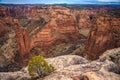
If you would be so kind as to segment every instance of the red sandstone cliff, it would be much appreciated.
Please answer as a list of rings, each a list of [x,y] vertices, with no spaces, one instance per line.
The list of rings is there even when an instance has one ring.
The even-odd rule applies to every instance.
[[[15,32],[18,46],[18,50],[21,57],[22,58],[27,54],[29,53],[44,54],[49,57],[50,55],[48,54],[54,55],[63,53],[67,54],[74,53],[74,52],[78,54],[82,53],[83,51],[84,50],[84,54],[83,55],[89,59],[97,59],[105,50],[113,48],[118,47],[120,46],[120,40],[119,36],[120,32],[119,26],[120,21],[119,18],[116,18],[108,16],[99,16],[99,13],[102,12],[108,14],[105,12],[107,12],[109,8],[103,8],[105,7],[100,8],[80,9],[82,10],[70,9],[65,7],[57,6],[10,6],[4,7],[6,6],[0,6],[0,28],[2,25],[2,29],[0,29],[0,33],[4,33],[4,34],[11,29],[11,31]],[[17,23],[13,24],[13,19],[17,19],[18,21]],[[85,44],[86,39],[87,37],[87,40],[85,50],[84,49]],[[4,24],[7,28],[3,28]],[[90,30],[90,34],[88,36],[88,34]],[[8,31],[8,26],[10,28]],[[82,44],[82,49],[81,47]]]
[[[106,50],[115,48],[120,47],[120,19],[115,18],[108,16],[98,16],[96,21],[95,26],[94,24],[91,30],[88,38],[87,41],[84,54],[83,53],[84,57],[85,57],[92,60],[100,58],[98,57],[103,54],[103,52],[107,51]]]

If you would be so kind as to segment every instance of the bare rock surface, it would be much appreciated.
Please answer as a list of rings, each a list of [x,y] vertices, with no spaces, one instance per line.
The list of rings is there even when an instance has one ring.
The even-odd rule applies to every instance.
[[[50,64],[51,64],[55,67],[55,71],[53,72],[49,75],[43,78],[45,79],[42,80],[120,80],[120,72],[119,74],[120,67],[115,63],[107,59],[103,61],[99,60],[91,61],[86,60],[86,59],[76,55],[63,55],[65,56],[60,56],[53,58],[49,58],[45,60]],[[0,73],[0,80],[30,80],[30,77],[27,70],[27,67],[25,68],[20,71],[16,72]],[[116,72],[117,71],[119,72]]]
[[[16,72],[7,72],[9,73],[5,72],[1,72],[0,75],[0,80],[30,80],[30,78],[29,74],[25,71],[18,71]]]
[[[107,51],[103,53],[103,55],[98,58],[102,61],[103,61],[107,59],[108,60],[110,60],[114,62],[120,66],[120,48],[114,48],[116,49],[107,50]]]
[[[50,75],[44,78],[46,79],[43,80],[87,80],[87,79],[90,80],[119,80],[120,78],[120,74],[117,74],[113,72],[110,72],[111,69],[115,68],[117,69],[118,67],[112,62],[107,60],[103,62],[95,61],[88,63],[73,65],[71,65],[62,69],[59,69],[54,72]],[[84,79],[81,78],[83,77],[85,76],[88,78],[86,79],[82,78]],[[79,77],[77,78],[75,79],[75,77]]]
[[[82,57],[75,55],[64,55],[66,56],[61,56],[53,58],[50,58],[46,59],[48,63],[53,65],[56,69],[62,69],[66,67],[68,67],[72,65],[83,64],[90,62],[89,61]]]

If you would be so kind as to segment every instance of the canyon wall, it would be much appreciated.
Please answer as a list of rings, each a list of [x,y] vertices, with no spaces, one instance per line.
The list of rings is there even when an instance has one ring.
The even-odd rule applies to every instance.
[[[91,20],[90,16],[92,15],[92,16],[96,15],[96,12],[98,11],[82,10],[80,11],[76,10],[72,10],[65,7],[57,6],[7,6],[5,7],[1,6],[1,19],[2,19],[6,22],[11,25],[11,26],[11,30],[15,30],[17,41],[18,39],[19,51],[22,55],[26,50],[23,49],[26,48],[21,46],[24,45],[25,45],[23,42],[25,41],[21,39],[23,37],[24,40],[24,36],[22,36],[24,33],[20,30],[24,30],[24,27],[27,33],[28,31],[28,35],[24,34],[26,37],[29,36],[30,41],[32,41],[28,45],[29,41],[27,38],[28,42],[26,45],[27,46],[31,45],[31,49],[28,49],[27,53],[28,52],[33,48],[37,46],[42,47],[53,46],[53,44],[59,44],[65,42],[70,42],[71,44],[82,39],[80,35],[83,34],[81,35],[87,34],[92,23],[91,24]],[[16,26],[13,23],[13,19],[19,20],[18,21],[18,23],[19,27],[12,27],[12,26]],[[81,28],[88,29],[85,31],[87,32],[82,34],[82,30],[81,29]],[[21,29],[22,27],[23,29]],[[81,31],[79,31],[80,29]]]
[[[106,52],[104,51],[115,48],[120,47],[120,18],[117,19],[117,18],[106,15],[107,16],[99,16],[96,18],[95,25],[94,24],[90,32],[89,36],[87,40],[84,55],[83,53],[84,57],[85,57],[92,60],[100,58],[98,57],[104,53],[102,52]]]
[[[5,35],[9,35],[9,31],[14,33],[11,34],[15,34],[14,38],[12,38],[13,41],[13,39],[17,42],[16,45],[17,45],[14,52],[9,52],[12,53],[17,54],[19,53],[21,57],[25,57],[27,54],[27,58],[29,58],[28,55],[32,57],[39,54],[44,56],[47,57],[55,56],[69,54],[76,54],[80,55],[83,54],[83,56],[89,59],[97,59],[102,53],[108,49],[119,47],[120,47],[120,40],[119,36],[120,28],[119,30],[120,24],[120,19],[109,15],[107,15],[107,12],[112,9],[108,7],[101,7],[97,8],[93,7],[84,9],[76,10],[78,9],[71,9],[66,7],[58,6],[49,6],[45,5],[41,6],[35,6],[29,5],[23,6],[19,6],[15,5],[17,6],[0,6],[0,33],[0,39],[1,41],[4,35],[5,40],[1,43],[5,43],[0,45],[2,46],[2,47],[9,43],[5,42],[6,41],[10,38],[9,37],[5,37]],[[14,24],[14,20],[17,20],[17,23]],[[105,16],[101,16],[104,14],[105,12]]]

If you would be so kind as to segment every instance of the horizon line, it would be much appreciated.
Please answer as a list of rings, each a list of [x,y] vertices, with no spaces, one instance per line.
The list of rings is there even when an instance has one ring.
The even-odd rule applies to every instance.
[[[100,3],[100,5],[105,4],[107,5],[112,4],[110,5],[115,4],[113,5],[117,4],[115,5],[120,5],[120,2],[106,2],[94,3],[11,3],[3,2],[1,3],[0,1],[0,4],[14,4],[12,5],[16,4],[20,4],[23,5],[21,4],[25,5],[24,4],[28,5],[26,4],[30,5],[34,4],[32,5],[36,4],[40,5],[39,4],[49,5],[60,4],[67,4],[65,5],[69,4],[67,5],[74,4],[78,5],[81,4],[89,4],[87,5],[95,4],[99,5]]]

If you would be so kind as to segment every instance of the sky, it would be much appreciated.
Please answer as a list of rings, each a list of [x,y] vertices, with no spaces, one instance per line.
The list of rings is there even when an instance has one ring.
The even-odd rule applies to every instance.
[[[86,4],[99,3],[107,3],[112,2],[110,3],[115,2],[119,2],[120,4],[120,0],[0,0],[0,3],[6,3],[19,4],[56,4],[54,3],[58,4],[61,3],[74,4]]]

